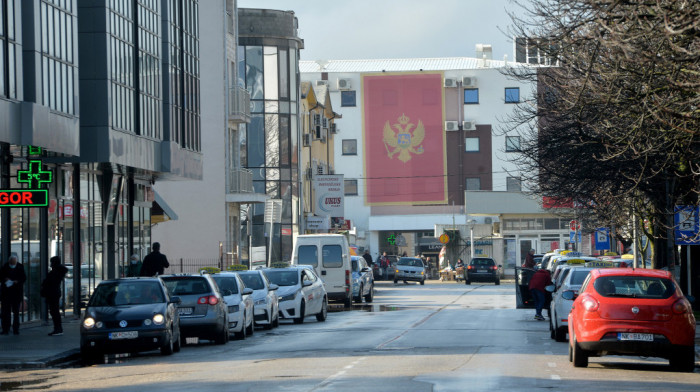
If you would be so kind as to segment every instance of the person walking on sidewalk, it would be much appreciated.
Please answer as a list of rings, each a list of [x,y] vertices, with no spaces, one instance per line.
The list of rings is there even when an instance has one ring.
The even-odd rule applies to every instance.
[[[58,336],[63,335],[62,321],[60,309],[61,285],[68,270],[66,267],[61,264],[61,260],[59,256],[53,256],[50,260],[51,270],[42,283],[41,288],[41,295],[45,298],[53,323],[53,331],[47,335],[51,336]]]
[[[536,312],[535,319],[541,321],[546,320],[541,313],[545,303],[545,287],[552,284],[550,271],[546,269],[539,269],[532,276],[529,283],[529,288],[535,303]]]
[[[130,260],[130,264],[128,268],[128,276],[131,277],[136,277],[140,276],[140,272],[142,265],[141,261],[139,259],[139,255],[135,253],[131,256]]]
[[[19,335],[19,316],[20,306],[24,299],[23,285],[26,280],[26,276],[23,265],[18,262],[17,256],[11,256],[8,261],[0,269],[0,283],[2,286],[0,293],[0,299],[2,308],[1,313],[2,335],[8,335],[11,326],[15,335]]]
[[[162,275],[165,268],[169,268],[169,263],[166,256],[160,252],[160,245],[158,242],[154,242],[152,246],[152,252],[147,255],[144,259],[141,267],[140,276],[147,277],[152,277],[158,275]]]

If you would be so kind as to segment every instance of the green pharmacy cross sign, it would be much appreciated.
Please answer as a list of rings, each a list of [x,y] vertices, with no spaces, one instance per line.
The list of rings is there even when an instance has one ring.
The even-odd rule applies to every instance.
[[[31,160],[29,163],[29,170],[22,170],[18,171],[18,182],[24,183],[28,183],[30,189],[41,189],[43,183],[52,183],[52,172],[48,171],[42,170],[42,162],[39,160]]]
[[[396,241],[396,238],[394,234],[391,234],[387,239],[388,242],[392,245],[394,245]]]
[[[47,189],[41,189],[43,184],[52,183],[52,172],[49,170],[42,170],[42,161],[34,159],[29,161],[29,170],[18,170],[18,183],[25,183],[29,185],[29,189],[0,189],[0,208],[5,207],[44,207],[48,206],[49,197]],[[30,146],[30,155],[36,154],[40,154],[42,149]]]

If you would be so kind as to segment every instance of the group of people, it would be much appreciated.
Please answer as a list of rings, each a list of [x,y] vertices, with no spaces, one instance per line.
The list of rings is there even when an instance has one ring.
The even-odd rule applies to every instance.
[[[19,335],[20,317],[20,312],[25,310],[24,284],[27,278],[24,267],[18,260],[17,256],[12,255],[0,269],[0,303],[1,335],[9,335],[11,329],[14,335]],[[53,323],[53,330],[48,336],[59,336],[63,334],[60,306],[60,300],[62,296],[61,285],[69,269],[63,265],[59,256],[54,256],[49,259],[51,269],[41,284],[40,295],[44,297]],[[170,267],[166,256],[160,252],[160,245],[157,241],[152,244],[152,252],[147,255],[141,264],[137,254],[132,255],[128,269],[127,275],[133,277],[141,276],[150,277],[163,274],[165,269]]]

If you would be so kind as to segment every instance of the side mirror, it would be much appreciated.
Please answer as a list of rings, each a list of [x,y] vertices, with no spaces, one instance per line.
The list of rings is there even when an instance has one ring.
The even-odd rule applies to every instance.
[[[254,290],[251,288],[245,288],[242,290],[242,294],[244,295],[248,295],[253,294]]]
[[[278,290],[279,286],[276,284],[270,284],[269,289],[271,291],[273,291]]]
[[[562,293],[561,297],[566,300],[573,300],[577,297],[576,296],[573,291],[566,291]]]
[[[361,269],[361,272],[369,272],[370,270],[370,268],[369,267],[365,267]]]
[[[302,283],[302,287],[307,287],[312,285],[313,284],[312,282],[308,280],[304,280]]]
[[[180,304],[182,302],[180,297],[178,296],[172,296],[174,297],[170,297],[170,303],[175,304]]]
[[[556,289],[555,285],[547,285],[546,287],[545,285],[545,290],[551,293],[552,293],[557,290]]]

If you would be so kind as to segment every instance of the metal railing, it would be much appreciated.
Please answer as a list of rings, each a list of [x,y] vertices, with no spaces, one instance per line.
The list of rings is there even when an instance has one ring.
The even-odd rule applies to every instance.
[[[249,123],[251,118],[250,105],[250,95],[246,89],[238,86],[229,88],[229,101],[228,120],[237,123]]]
[[[248,169],[232,169],[229,171],[228,186],[228,193],[254,193],[252,178],[252,171]]]

